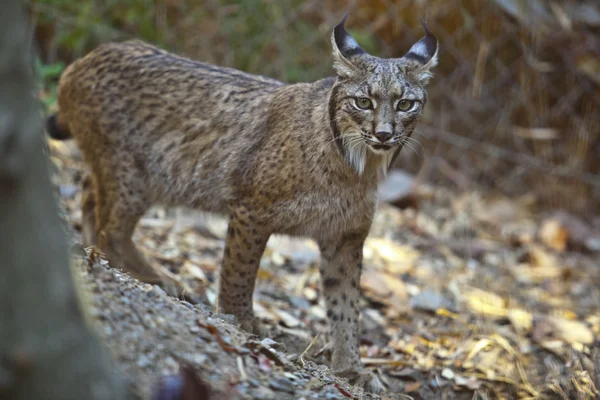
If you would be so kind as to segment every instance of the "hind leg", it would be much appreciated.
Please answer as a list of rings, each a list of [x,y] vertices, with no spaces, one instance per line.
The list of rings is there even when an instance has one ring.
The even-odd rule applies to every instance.
[[[110,165],[111,169],[103,168],[102,185],[105,192],[101,203],[97,200],[96,214],[98,218],[98,246],[106,255],[111,264],[126,271],[139,280],[147,283],[160,284],[161,280],[158,273],[138,250],[132,240],[132,235],[139,220],[150,206],[148,196],[143,187],[143,180],[137,180],[133,178],[135,169],[133,165],[128,165],[127,160],[120,159],[118,165]],[[113,171],[129,171],[129,174],[121,173],[114,174]],[[133,179],[126,179],[131,176]]]

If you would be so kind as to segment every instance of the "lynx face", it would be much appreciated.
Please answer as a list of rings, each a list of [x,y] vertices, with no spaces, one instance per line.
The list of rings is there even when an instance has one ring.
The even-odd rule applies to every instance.
[[[347,160],[358,173],[362,174],[369,157],[375,158],[381,165],[382,172],[386,171],[390,163],[410,136],[422,113],[427,97],[425,86],[431,76],[430,69],[437,64],[438,41],[425,26],[426,36],[413,45],[407,54],[397,59],[383,59],[367,54],[344,28],[345,18],[334,30],[332,37],[334,65],[338,78],[333,88],[329,106],[334,135]]]

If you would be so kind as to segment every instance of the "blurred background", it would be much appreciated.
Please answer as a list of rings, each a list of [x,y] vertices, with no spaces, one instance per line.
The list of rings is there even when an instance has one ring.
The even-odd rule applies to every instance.
[[[474,190],[520,198],[541,210],[561,208],[577,213],[596,214],[600,208],[600,3],[596,0],[263,0],[27,0],[27,5],[35,30],[33,39],[40,52],[36,67],[40,80],[40,94],[48,110],[56,107],[56,82],[64,66],[106,41],[139,38],[192,58],[269,76],[288,82],[315,80],[331,74],[330,32],[348,10],[347,28],[367,51],[382,57],[400,57],[424,34],[418,18],[426,17],[430,28],[440,40],[440,63],[429,89],[430,99],[423,121],[414,136],[423,145],[404,150],[396,166],[425,181],[463,191]]]

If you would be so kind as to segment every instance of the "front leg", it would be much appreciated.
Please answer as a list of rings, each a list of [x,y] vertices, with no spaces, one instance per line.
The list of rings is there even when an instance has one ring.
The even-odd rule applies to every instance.
[[[217,306],[218,312],[235,315],[243,329],[252,333],[259,333],[259,325],[254,316],[252,302],[255,283],[260,261],[270,234],[263,225],[256,222],[246,208],[239,208],[230,217],[226,239],[225,248],[219,279],[218,301]]]
[[[369,391],[377,394],[381,389],[381,384],[375,375],[370,374],[363,369],[360,359],[359,348],[359,316],[360,280],[362,269],[362,261],[363,245],[369,230],[359,232],[349,233],[333,239],[323,240],[319,243],[321,252],[320,274],[330,327],[330,342],[332,346],[332,368],[337,375],[349,378],[351,382],[364,386]]]

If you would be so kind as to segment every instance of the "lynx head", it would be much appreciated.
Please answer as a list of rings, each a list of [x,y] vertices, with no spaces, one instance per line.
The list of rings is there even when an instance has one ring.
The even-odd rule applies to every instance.
[[[425,86],[432,75],[430,71],[437,63],[438,41],[423,22],[426,35],[412,46],[402,58],[390,59],[379,58],[366,53],[344,27],[347,16],[336,26],[332,34],[332,39],[334,66],[337,76],[336,82],[332,88],[329,106],[329,111],[334,138],[349,164],[360,174],[364,172],[366,165],[374,163],[384,175],[392,160],[410,136],[422,113],[427,97]]]

